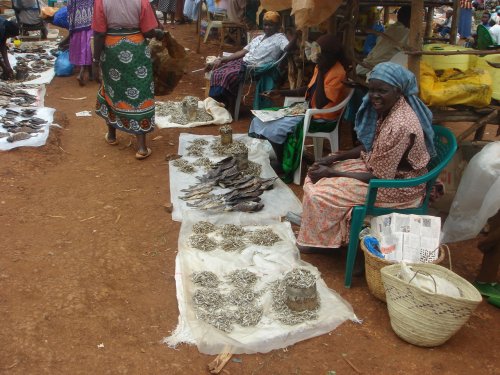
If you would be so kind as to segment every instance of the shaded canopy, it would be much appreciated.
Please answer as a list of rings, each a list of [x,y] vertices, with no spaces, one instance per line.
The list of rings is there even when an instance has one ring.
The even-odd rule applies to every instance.
[[[321,0],[261,0],[261,6],[265,9],[278,11],[292,8],[292,13],[295,17],[295,22],[298,28],[308,27],[317,25],[328,19],[338,8],[341,4],[343,0],[327,0],[329,1]]]

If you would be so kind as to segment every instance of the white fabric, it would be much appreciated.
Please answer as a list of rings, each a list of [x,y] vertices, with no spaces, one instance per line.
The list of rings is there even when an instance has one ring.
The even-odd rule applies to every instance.
[[[49,134],[50,126],[53,121],[53,116],[56,109],[44,107],[42,108],[35,108],[38,110],[34,116],[41,118],[47,121],[47,123],[43,125],[41,129],[44,133],[38,133],[32,134],[32,137],[28,139],[14,142],[12,143],[7,142],[7,137],[0,138],[0,150],[8,150],[13,149],[19,147],[37,147],[42,146],[45,144]],[[0,109],[0,116],[2,116],[6,113],[6,109]],[[7,130],[0,125],[0,132],[7,132]],[[22,108],[11,108],[20,112],[24,107]]]
[[[277,61],[281,56],[283,52],[290,42],[283,33],[276,33],[266,38],[265,35],[260,35],[254,38],[244,49],[249,52],[243,57],[243,60],[247,65],[260,66]]]
[[[391,39],[380,36],[378,37],[376,45],[363,61],[369,65],[374,66],[380,63],[389,61],[395,54],[401,50],[401,49],[394,41],[401,44],[408,44],[409,29],[405,27],[402,23],[396,22],[388,27],[384,33],[386,35]],[[367,74],[372,70],[357,64],[356,71],[357,75],[365,75]]]
[[[39,77],[35,79],[28,81],[24,81],[21,83],[28,85],[38,85],[49,84],[55,76],[54,66],[42,72],[36,73],[30,73],[35,75],[39,75]],[[44,49],[47,54],[52,49],[57,48],[57,42],[52,42],[44,41],[42,42],[23,42],[23,45],[31,45],[35,46],[40,45],[44,45]],[[17,63],[17,57],[22,57],[26,55],[32,53],[17,53],[17,52],[13,54],[9,53],[8,56],[9,62],[13,70]],[[34,63],[32,60],[29,64],[30,65]]]
[[[214,355],[223,352],[230,352],[234,354],[265,352],[286,347],[300,341],[328,333],[348,319],[359,322],[350,305],[334,291],[330,289],[320,277],[319,271],[311,265],[300,260],[299,253],[295,245],[295,238],[288,222],[282,223],[257,219],[247,214],[241,221],[222,216],[211,216],[210,221],[216,224],[223,224],[227,223],[245,225],[247,230],[257,229],[254,225],[260,226],[268,224],[283,240],[270,247],[250,245],[240,253],[228,253],[219,249],[209,252],[205,252],[194,249],[189,245],[189,237],[192,232],[192,226],[196,221],[207,220],[190,214],[183,223],[179,236],[175,275],[179,309],[179,324],[173,335],[164,339],[165,343],[172,347],[184,342],[195,342],[200,353]],[[259,301],[264,310],[262,320],[254,327],[242,327],[235,324],[232,332],[225,333],[202,321],[197,319],[191,301],[194,292],[197,288],[190,279],[191,273],[199,271],[212,271],[218,275],[221,280],[228,272],[243,268],[258,274],[260,278],[254,288],[255,291],[265,291]],[[272,308],[272,296],[270,290],[265,290],[269,283],[282,278],[288,272],[297,267],[306,268],[318,277],[317,289],[321,305],[318,319],[293,326],[284,325],[275,319]],[[221,288],[227,291],[230,286],[224,283]]]
[[[465,170],[455,196],[448,216],[444,224],[442,232],[441,241],[443,243],[455,242],[470,239],[476,237],[487,222],[488,219],[497,213],[500,208],[500,141],[488,144],[477,154],[472,158]]]
[[[264,207],[260,212],[251,213],[252,218],[272,218],[277,220],[281,217],[286,215],[290,211],[300,215],[302,211],[302,205],[300,201],[289,187],[281,180],[277,179],[272,190],[266,191],[261,195],[262,203],[264,203]],[[170,187],[170,198],[173,205],[172,220],[177,221],[183,221],[186,213],[190,211],[195,211],[207,218],[213,216],[213,212],[196,210],[187,206],[185,201],[181,200],[179,196],[185,195],[181,190],[197,183],[196,177],[207,173],[199,168],[198,172],[194,174],[187,174],[180,172],[177,168],[173,166],[171,161],[169,165]],[[249,160],[256,162],[262,165],[262,170],[261,177],[265,178],[276,177],[274,170],[270,167],[269,158],[270,146],[268,142],[248,137],[247,135],[241,134],[233,135],[233,139],[241,141],[245,143],[249,149]],[[201,138],[211,142],[217,138],[216,136],[191,134],[181,133],[179,139],[179,147],[178,154],[182,155],[186,154],[186,148],[193,140]],[[223,215],[236,220],[249,215],[248,213],[238,212],[228,212]],[[209,158],[214,161],[224,158],[213,155],[208,146],[206,148],[207,152],[204,156]],[[228,191],[227,189],[217,188],[213,192],[217,194]],[[198,158],[185,156],[185,159],[192,162]]]
[[[489,29],[489,31],[495,44],[500,45],[500,25],[498,24],[496,24]]]
[[[198,104],[199,108],[204,108],[213,118],[213,120],[204,122],[194,122],[183,125],[175,123],[175,119],[172,119],[171,116],[159,116],[156,113],[155,120],[155,125],[159,128],[188,128],[206,125],[213,125],[211,124],[221,125],[231,123],[233,120],[231,114],[224,108],[222,104],[210,97],[208,97],[203,101],[199,101]]]

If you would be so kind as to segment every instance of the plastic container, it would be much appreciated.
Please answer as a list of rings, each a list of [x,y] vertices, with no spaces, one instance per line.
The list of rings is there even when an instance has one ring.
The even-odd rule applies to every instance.
[[[500,64],[500,55],[490,55],[483,57],[477,57],[477,67],[488,71],[491,77],[492,81],[492,86],[493,90],[492,97],[497,100],[500,100],[500,68],[496,68],[488,64],[488,62]]]
[[[434,55],[423,55],[422,60],[431,66],[434,70],[457,69],[464,71],[476,66],[477,61],[477,57],[473,55],[450,55],[446,56]],[[472,50],[468,48],[453,45],[443,44],[428,44],[423,47],[423,51],[461,51]]]

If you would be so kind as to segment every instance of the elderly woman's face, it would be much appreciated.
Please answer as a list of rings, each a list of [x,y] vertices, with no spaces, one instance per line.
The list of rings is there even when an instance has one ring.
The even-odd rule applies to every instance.
[[[280,26],[276,23],[275,23],[268,21],[264,21],[263,26],[263,30],[266,36],[270,36],[276,33],[279,27]]]
[[[369,98],[371,103],[373,107],[379,115],[387,114],[401,96],[401,93],[399,89],[383,81],[376,79],[371,79],[368,84],[369,94]]]

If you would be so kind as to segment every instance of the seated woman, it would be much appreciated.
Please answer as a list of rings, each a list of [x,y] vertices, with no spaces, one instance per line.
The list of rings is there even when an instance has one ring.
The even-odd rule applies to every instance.
[[[312,78],[308,85],[294,90],[274,90],[261,94],[274,98],[281,96],[305,96],[305,100],[309,102],[311,108],[327,109],[340,103],[345,97],[345,86],[342,82],[346,77],[346,72],[342,64],[345,60],[343,51],[340,43],[334,35],[327,34],[320,37],[316,42],[321,50],[317,56],[311,56],[312,60],[317,64]],[[249,130],[249,135],[267,139],[273,147],[279,165],[274,168],[280,173],[279,167],[282,163],[284,144],[289,134],[294,132],[295,128],[303,121],[303,115],[299,116],[291,116],[268,122],[264,122],[257,118],[252,120]],[[317,122],[322,123],[334,121],[338,118],[339,112],[316,115],[312,118]]]
[[[364,204],[369,181],[374,178],[389,179],[406,179],[424,175],[427,171],[426,167],[431,157],[435,155],[433,142],[432,115],[430,111],[417,97],[418,89],[415,77],[411,72],[399,65],[392,63],[380,63],[373,69],[368,82],[369,90],[356,117],[356,132],[362,145],[348,151],[334,153],[314,164],[310,169],[304,185],[303,208],[303,216],[297,243],[301,252],[311,252],[316,248],[338,248],[348,243],[351,211],[353,206]],[[425,194],[425,184],[415,187],[396,189],[379,189],[376,205],[398,208],[406,208],[418,205]]]
[[[37,28],[39,28],[41,32],[41,39],[47,39],[48,30],[40,14],[41,11],[37,0],[13,0],[12,5],[21,28],[25,28],[25,33],[30,30]]]
[[[237,94],[238,86],[241,79],[240,71],[244,71],[246,67],[259,68],[276,62],[284,52],[290,50],[296,46],[296,37],[289,42],[284,33],[278,33],[280,25],[280,17],[277,12],[267,11],[264,16],[264,20],[263,24],[264,34],[253,39],[245,48],[226,57],[217,58],[213,63],[207,66],[207,69],[213,69],[211,78],[209,96],[220,102],[222,102],[228,106],[232,103]]]

